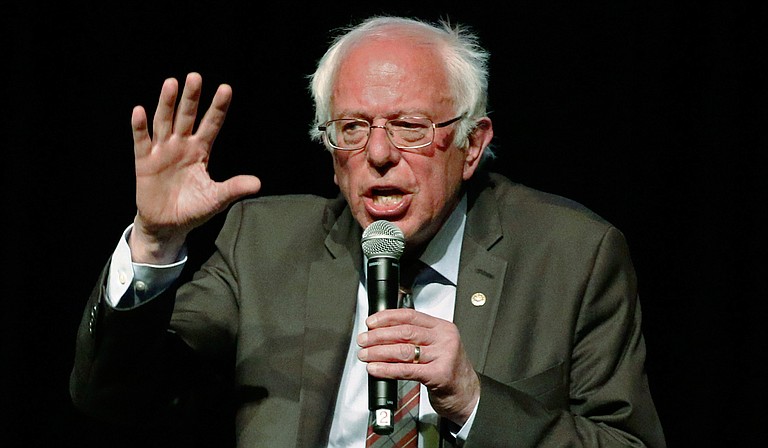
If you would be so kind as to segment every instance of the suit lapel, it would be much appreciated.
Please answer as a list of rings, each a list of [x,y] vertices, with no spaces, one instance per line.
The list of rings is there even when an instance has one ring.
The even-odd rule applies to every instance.
[[[490,253],[490,248],[502,238],[503,234],[496,202],[493,196],[493,188],[486,188],[475,198],[470,191],[465,233],[462,245],[454,318],[454,322],[459,329],[464,347],[473,365],[478,372],[482,372],[485,362],[501,297],[507,265],[506,261]]]
[[[331,257],[311,263],[306,303],[303,365],[299,429],[297,446],[306,447],[320,446],[326,442],[331,424],[335,402],[352,331],[358,287],[362,266],[360,246],[361,231],[346,208],[333,225],[324,243]]]

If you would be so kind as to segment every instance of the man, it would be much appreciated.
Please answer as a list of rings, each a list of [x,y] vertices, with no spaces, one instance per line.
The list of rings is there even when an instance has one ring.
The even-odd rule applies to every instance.
[[[232,362],[238,446],[366,446],[368,420],[366,376],[421,382],[418,446],[664,446],[664,439],[646,381],[635,276],[624,239],[616,229],[578,204],[520,186],[480,168],[493,136],[492,122],[486,115],[486,54],[464,30],[397,18],[373,18],[348,31],[330,47],[311,80],[317,118],[313,132],[333,153],[334,179],[343,196],[334,200],[303,196],[248,199],[233,205],[217,241],[215,253],[188,285],[173,285],[183,264],[187,233],[233,202],[260,189],[258,178],[240,175],[221,183],[211,181],[206,168],[211,146],[222,125],[233,92],[221,85],[197,129],[193,131],[202,83],[199,74],[189,74],[177,107],[177,82],[171,78],[163,84],[150,138],[145,109],[136,107],[132,118],[137,180],[137,216],[122,239],[91,298],[81,327],[71,389],[75,403],[86,410],[126,421],[138,420],[151,410],[181,401],[190,373],[173,349],[188,347],[205,366]],[[368,316],[361,234],[372,222],[384,219],[397,225],[405,235],[404,273],[420,261],[429,266],[430,281],[412,286],[415,309],[390,309]]]

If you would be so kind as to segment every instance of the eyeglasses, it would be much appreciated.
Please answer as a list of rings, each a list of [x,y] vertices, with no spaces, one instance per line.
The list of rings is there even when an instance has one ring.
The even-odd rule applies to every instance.
[[[387,136],[392,144],[399,149],[412,150],[428,147],[434,141],[435,129],[445,127],[462,119],[464,115],[459,116],[441,123],[433,123],[430,119],[421,117],[404,117],[388,120],[382,125],[374,125],[365,119],[355,118],[345,118],[328,121],[324,125],[318,126],[318,130],[324,133],[325,139],[328,145],[337,150],[352,151],[364,148],[367,144],[372,128],[378,128],[385,129]]]

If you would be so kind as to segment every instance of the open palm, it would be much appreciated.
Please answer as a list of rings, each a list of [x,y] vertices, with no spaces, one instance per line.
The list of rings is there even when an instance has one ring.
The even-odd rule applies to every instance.
[[[205,222],[240,197],[258,192],[261,183],[255,176],[239,175],[220,183],[211,179],[207,167],[213,143],[223,124],[232,96],[232,89],[227,85],[221,85],[214,96],[210,107],[201,120],[197,130],[194,129],[203,79],[196,73],[191,73],[187,77],[184,89],[177,110],[175,106],[178,92],[178,82],[174,79],[167,79],[163,85],[153,121],[153,132],[150,138],[146,113],[141,105],[134,108],[132,119],[136,174],[137,213],[134,231],[137,235],[131,239],[132,249],[138,254],[142,252],[135,245],[146,243],[156,245],[150,250],[163,258],[173,252],[177,253],[189,231]]]

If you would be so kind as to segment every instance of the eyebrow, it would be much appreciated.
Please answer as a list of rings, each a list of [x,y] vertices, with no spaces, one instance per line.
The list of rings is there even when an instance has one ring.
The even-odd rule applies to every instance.
[[[363,113],[358,111],[346,110],[339,114],[337,118],[361,118],[370,121],[377,118],[391,119],[405,117],[420,117],[429,118],[431,115],[421,111],[401,111],[394,113],[390,113],[379,116],[371,116],[371,114]]]

